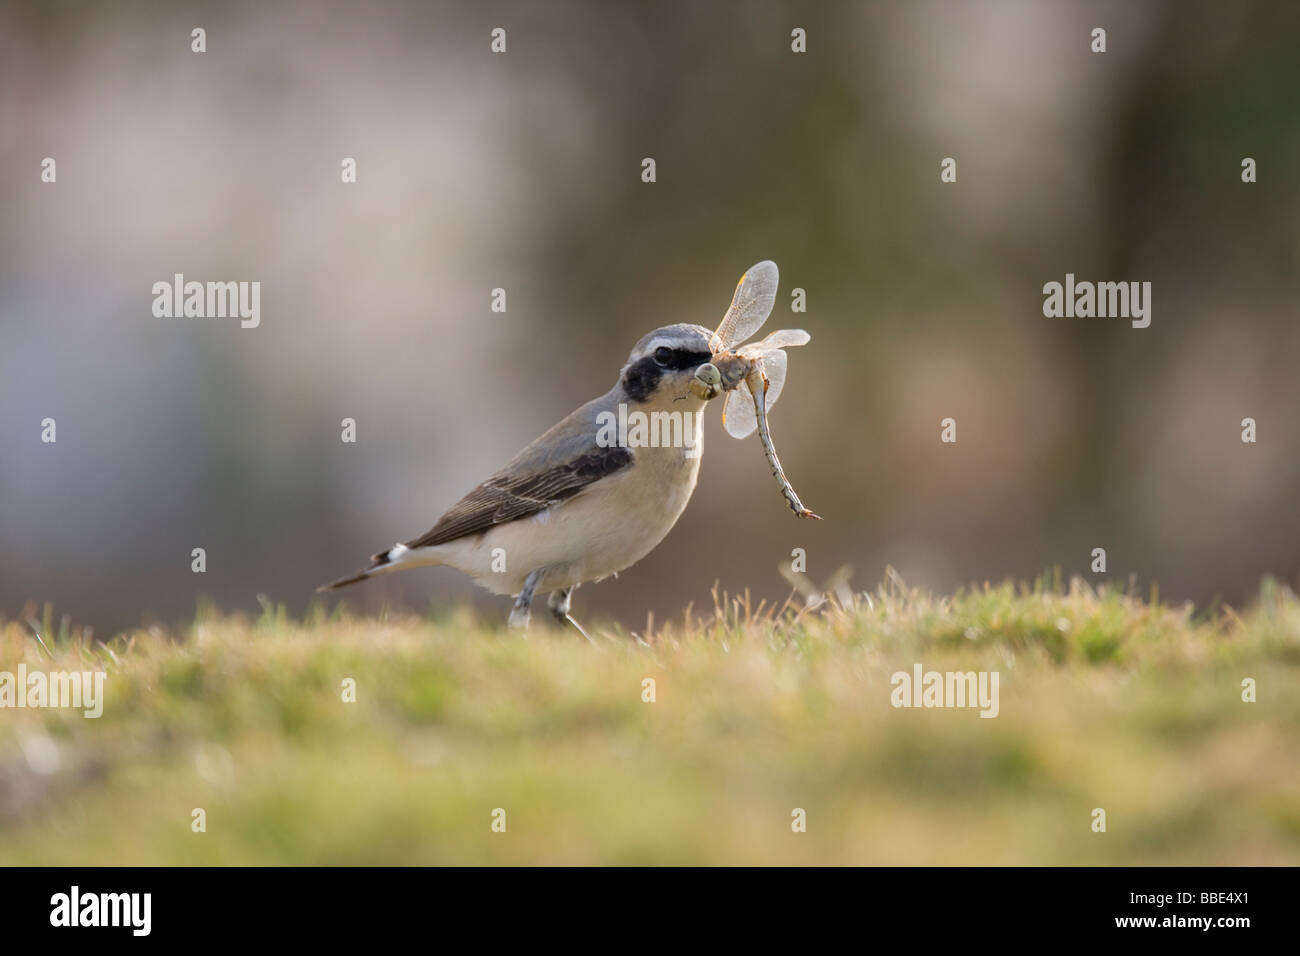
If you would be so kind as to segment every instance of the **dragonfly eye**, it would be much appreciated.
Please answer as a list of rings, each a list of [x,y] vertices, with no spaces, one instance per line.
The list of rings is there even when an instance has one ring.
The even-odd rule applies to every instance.
[[[661,367],[667,367],[671,361],[673,356],[672,350],[667,347],[659,347],[654,354],[655,362]]]

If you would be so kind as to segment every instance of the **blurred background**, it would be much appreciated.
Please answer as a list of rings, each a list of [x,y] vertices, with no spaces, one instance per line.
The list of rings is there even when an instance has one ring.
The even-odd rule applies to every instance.
[[[7,0],[0,19],[0,616],[44,600],[97,631],[191,617],[201,595],[228,610],[256,610],[258,593],[301,612],[316,585],[358,567],[369,553],[424,532],[448,506],[572,408],[610,388],[631,346],[651,327],[682,320],[715,326],[743,269],[764,257],[779,263],[783,286],[767,328],[807,327],[813,342],[791,353],[789,382],[771,424],[789,478],[824,523],[799,522],[786,510],[755,441],[729,439],[711,408],[700,487],[677,529],[640,566],[577,595],[578,618],[616,618],[632,628],[709,602],[710,584],[783,599],[777,564],[801,546],[817,582],[849,562],[866,588],[892,563],[909,583],[943,589],[1051,568],[1087,574],[1093,547],[1106,547],[1110,577],[1197,602],[1244,599],[1268,572],[1295,583],[1300,561],[1294,498],[1300,474],[1298,280],[1300,8],[1288,3],[477,3],[96,3]],[[243,331],[236,320],[154,318],[151,285],[180,273],[193,280],[261,281],[261,328]],[[1042,285],[1077,278],[1153,282],[1152,322],[1044,318]],[[424,569],[366,584],[341,595],[359,610],[470,601],[504,616],[505,606],[450,569]],[[940,420],[957,419],[958,444],[940,443]],[[340,183],[342,158],[358,160],[358,183]],[[1240,442],[1242,418],[1257,419],[1259,443]],[[507,29],[507,53],[488,51],[493,27]],[[1090,53],[1091,29],[1107,29],[1107,53]],[[958,182],[940,183],[942,158],[957,159]],[[57,159],[57,184],[40,182],[42,158]],[[807,290],[807,314],[790,313],[792,288]],[[1258,184],[1240,182],[1245,156],[1258,161]],[[342,418],[357,420],[358,443],[340,442]],[[207,549],[207,573],[191,573],[192,548]],[[207,30],[207,53],[190,52],[192,28]],[[807,30],[807,54],[790,52],[793,28]],[[39,441],[45,417],[57,420],[57,444]],[[657,183],[641,182],[642,158],[657,160]],[[495,287],[507,290],[508,312],[489,310]]]

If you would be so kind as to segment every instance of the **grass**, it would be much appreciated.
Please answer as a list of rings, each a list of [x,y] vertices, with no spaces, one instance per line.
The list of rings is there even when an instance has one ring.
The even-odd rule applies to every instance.
[[[631,633],[596,627],[595,643],[537,624],[526,638],[458,611],[443,619],[359,619],[321,607],[298,623],[273,606],[256,622],[204,611],[182,636],[144,630],[100,643],[52,620],[0,622],[0,671],[105,669],[107,702],[99,720],[63,709],[0,709],[0,864],[707,864],[1297,864],[1300,851],[1300,599],[1268,580],[1250,610],[1200,614],[1079,582],[986,586],[939,598],[907,588],[896,577],[846,606],[768,608],[716,595],[713,611]],[[890,675],[918,663],[927,670],[999,672],[1000,713],[984,720],[972,709],[892,708]],[[791,832],[793,809],[806,811],[807,832]],[[1244,678],[1256,681],[1258,702],[1242,702]],[[1092,832],[1094,807],[1106,810],[1106,833]],[[206,812],[206,832],[192,832],[193,808]],[[495,808],[505,809],[506,833],[491,831]],[[356,703],[341,700],[347,678],[356,681]],[[646,678],[655,680],[655,702],[642,701]]]

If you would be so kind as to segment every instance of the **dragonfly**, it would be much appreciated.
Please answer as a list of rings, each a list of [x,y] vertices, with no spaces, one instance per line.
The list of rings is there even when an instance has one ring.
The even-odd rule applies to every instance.
[[[786,378],[787,356],[783,349],[807,344],[811,337],[805,330],[776,330],[760,341],[737,347],[737,343],[749,338],[765,323],[774,305],[779,275],[776,263],[765,259],[752,267],[739,279],[731,304],[710,341],[711,361],[698,369],[690,386],[695,395],[706,400],[727,392],[723,408],[723,424],[728,433],[738,439],[746,438],[757,429],[768,462],[790,508],[798,517],[822,520],[819,516],[804,506],[786,476],[777,455],[768,424],[768,412],[781,394]]]

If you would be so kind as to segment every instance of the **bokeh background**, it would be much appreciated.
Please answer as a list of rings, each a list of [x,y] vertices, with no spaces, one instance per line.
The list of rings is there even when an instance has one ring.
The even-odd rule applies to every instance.
[[[791,355],[789,383],[772,422],[788,475],[823,524],[794,520],[772,483],[756,440],[730,440],[711,411],[700,487],[676,531],[622,578],[580,591],[577,613],[638,624],[707,602],[710,584],[784,597],[778,563],[802,546],[815,581],[851,562],[864,588],[892,564],[908,582],[940,589],[1046,569],[1086,574],[1092,547],[1107,548],[1110,577],[1200,603],[1243,600],[1267,572],[1294,583],[1300,564],[1295,505],[1300,468],[1297,238],[1300,231],[1300,8],[1288,3],[479,3],[95,3],[5,0],[0,22],[0,615],[43,600],[103,633],[134,624],[188,619],[203,594],[225,609],[256,610],[258,593],[301,611],[316,585],[357,567],[370,552],[423,532],[449,505],[572,407],[607,390],[635,340],[669,321],[718,322],[742,269],[764,257],[779,262],[783,287],[768,328],[805,326],[814,340]],[[1153,323],[1144,331],[1118,320],[1044,318],[1042,286],[1070,272],[1082,279],[1152,281]],[[261,281],[262,323],[153,317],[151,284],[180,272],[190,279]],[[467,602],[505,612],[452,569],[426,569],[367,584],[344,595],[359,609]],[[342,157],[358,159],[359,183],[340,183]],[[958,183],[939,182],[942,158],[958,159]],[[791,288],[807,289],[807,314],[790,314]],[[340,442],[341,418],[358,420],[358,444]],[[507,28],[508,53],[489,52],[489,32]],[[945,416],[958,419],[958,444],[938,440]],[[1243,445],[1239,422],[1257,419],[1259,444]],[[57,419],[58,443],[40,443],[42,418]],[[191,548],[207,549],[208,573],[191,573]],[[1259,183],[1240,182],[1245,156],[1258,160]],[[1108,29],[1108,52],[1089,52],[1095,26]],[[45,156],[57,159],[57,185],[39,181]],[[492,288],[507,289],[507,313],[489,311]],[[808,53],[790,52],[792,28],[807,30]],[[189,51],[193,27],[207,30],[207,53]],[[658,182],[641,183],[642,158],[657,160]]]

